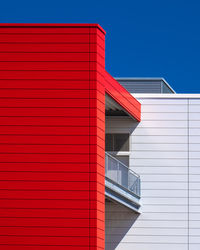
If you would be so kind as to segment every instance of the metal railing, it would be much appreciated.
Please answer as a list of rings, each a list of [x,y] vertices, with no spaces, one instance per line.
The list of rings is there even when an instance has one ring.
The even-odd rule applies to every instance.
[[[135,195],[137,195],[139,198],[140,196],[140,176],[131,170],[124,164],[120,161],[108,153],[106,151],[105,156],[105,176],[112,181],[116,183],[124,188],[128,190]]]

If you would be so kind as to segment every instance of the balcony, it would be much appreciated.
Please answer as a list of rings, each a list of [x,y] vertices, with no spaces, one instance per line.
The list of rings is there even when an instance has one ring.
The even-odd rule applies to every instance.
[[[107,198],[114,201],[124,205],[129,208],[136,212],[140,212],[138,210],[140,207],[139,201],[140,197],[140,176],[131,170],[124,164],[114,157],[108,153],[106,151],[105,156],[105,193]]]

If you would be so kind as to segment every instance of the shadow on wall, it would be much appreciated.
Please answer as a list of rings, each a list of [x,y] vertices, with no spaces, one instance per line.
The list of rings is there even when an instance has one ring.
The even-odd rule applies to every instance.
[[[139,214],[135,213],[131,210],[127,208],[126,207],[112,201],[106,200],[105,207],[105,249],[108,250],[112,250],[116,249],[124,237],[136,221],[139,216]]]

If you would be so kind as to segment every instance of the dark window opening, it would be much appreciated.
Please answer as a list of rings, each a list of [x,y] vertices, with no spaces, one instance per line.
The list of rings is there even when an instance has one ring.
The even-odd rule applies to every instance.
[[[106,134],[105,143],[105,150],[108,151],[129,151],[129,134],[119,134],[115,133],[117,134]]]

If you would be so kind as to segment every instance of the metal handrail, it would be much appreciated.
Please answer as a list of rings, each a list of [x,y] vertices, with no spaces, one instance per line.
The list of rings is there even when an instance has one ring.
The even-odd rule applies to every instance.
[[[136,173],[130,169],[123,163],[116,158],[109,154],[110,153],[105,152],[105,176],[113,182],[114,182],[126,189],[130,192],[139,197],[140,197],[140,176]]]

